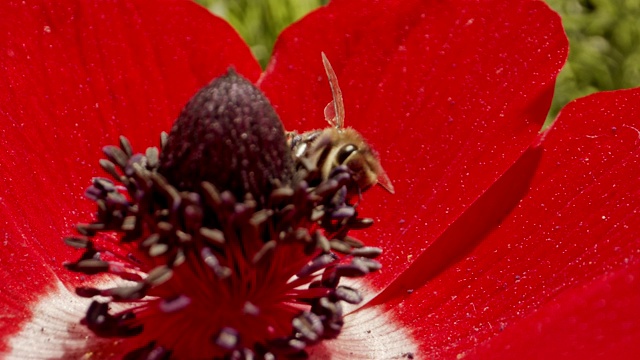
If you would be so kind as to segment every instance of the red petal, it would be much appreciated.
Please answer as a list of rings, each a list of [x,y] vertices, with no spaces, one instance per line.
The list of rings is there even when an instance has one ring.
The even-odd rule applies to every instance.
[[[385,268],[374,280],[375,287],[382,288],[399,274],[444,231],[519,158],[534,138],[546,116],[553,90],[555,78],[566,57],[567,45],[558,16],[541,2],[465,1],[429,2],[415,0],[377,1],[334,1],[285,30],[276,44],[273,59],[259,84],[272,101],[288,129],[306,130],[326,126],[322,112],[331,97],[319,54],[324,51],[335,69],[342,89],[346,108],[346,124],[359,130],[380,153],[383,165],[397,190],[394,197],[379,189],[367,193],[360,209],[364,215],[377,217],[378,225],[360,236],[366,241],[386,248],[382,260]]]
[[[640,357],[640,270],[640,263],[637,262],[614,272],[608,273],[585,285],[569,289],[545,304],[534,314],[507,328],[503,334],[479,348],[474,355],[466,358],[516,359],[549,359],[553,358],[572,359],[627,359]]]
[[[138,150],[157,144],[160,130],[167,131],[187,99],[200,87],[232,65],[251,80],[257,79],[261,70],[247,47],[231,27],[199,6],[185,1],[164,1],[162,6],[145,0],[129,1],[90,2],[77,0],[33,5],[29,2],[14,1],[0,5],[0,13],[8,14],[0,24],[0,121],[1,191],[0,216],[4,221],[0,259],[2,290],[0,297],[0,335],[12,334],[30,314],[30,306],[43,293],[53,289],[56,272],[67,285],[74,280],[60,265],[71,258],[71,252],[62,242],[61,237],[73,234],[72,225],[79,221],[90,221],[94,206],[82,196],[92,176],[103,176],[97,164],[103,145],[116,143],[119,134],[127,136]],[[7,347],[0,342],[0,352]]]
[[[491,232],[474,234],[468,239],[458,240],[449,233],[464,235],[460,228],[469,223],[455,223],[435,244],[440,244],[446,240],[467,245],[458,250],[468,254],[464,259],[440,272],[434,270],[431,262],[441,262],[438,258],[427,258],[428,250],[371,304],[381,303],[402,324],[413,329],[413,337],[422,343],[420,358],[462,356],[491,339],[491,349],[499,349],[507,359],[509,354],[531,354],[531,358],[541,358],[564,345],[569,353],[576,349],[576,354],[589,354],[591,350],[622,352],[607,342],[624,346],[640,341],[640,312],[624,307],[639,298],[638,288],[630,287],[639,275],[640,259],[637,255],[640,247],[640,163],[640,89],[595,95],[570,104],[562,113],[554,128],[547,133],[542,145],[544,152],[525,199]],[[505,184],[500,181],[481,198],[470,210],[477,215],[494,211],[495,203],[501,203],[500,191],[511,191],[514,183],[528,181],[527,172],[519,172],[523,178],[513,177]],[[539,147],[526,154],[523,161],[535,161]],[[505,333],[506,339],[500,341],[501,331],[512,326],[516,329]],[[544,347],[554,335],[559,337]],[[481,354],[490,354],[490,349],[483,349]],[[514,342],[514,353],[507,348]],[[507,176],[519,173],[511,169]],[[584,296],[582,303],[576,300]],[[634,344],[633,351],[640,349]]]

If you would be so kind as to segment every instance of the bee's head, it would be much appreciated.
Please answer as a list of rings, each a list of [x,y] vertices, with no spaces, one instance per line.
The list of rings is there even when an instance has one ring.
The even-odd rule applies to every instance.
[[[348,168],[353,177],[354,183],[354,188],[349,190],[354,193],[367,191],[372,186],[377,183],[377,175],[379,167],[378,161],[368,146],[363,148],[353,143],[348,143],[341,146],[337,149],[336,156],[334,162],[335,165],[342,165]]]
[[[353,187],[349,189],[349,193],[356,194],[366,191],[374,185],[379,184],[392,193],[393,189],[390,182],[381,166],[376,153],[355,130],[348,128],[339,132],[339,135],[334,138],[333,149],[329,156],[333,158],[327,163],[330,163],[332,169],[341,165],[347,167],[351,173],[354,181]]]

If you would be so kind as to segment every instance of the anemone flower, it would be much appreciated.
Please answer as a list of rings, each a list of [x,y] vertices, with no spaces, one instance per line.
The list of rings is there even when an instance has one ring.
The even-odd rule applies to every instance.
[[[7,359],[121,358],[137,340],[89,330],[81,323],[92,300],[75,295],[89,283],[110,283],[112,276],[92,277],[68,271],[62,264],[77,260],[79,252],[61,241],[74,234],[74,224],[93,221],[96,205],[85,198],[85,189],[104,173],[99,164],[103,146],[116,143],[123,134],[136,150],[157,146],[159,133],[170,129],[185,103],[197,90],[232,67],[264,92],[287,129],[302,131],[325,127],[323,109],[332,98],[319,56],[323,51],[332,62],[343,92],[347,125],[359,130],[376,150],[395,187],[395,196],[374,188],[357,203],[359,214],[375,219],[375,225],[356,233],[368,246],[383,248],[380,271],[351,283],[365,299],[346,313],[340,334],[304,349],[313,358],[351,359],[424,358],[626,358],[640,355],[640,177],[640,89],[597,94],[568,104],[552,128],[539,133],[551,101],[555,78],[566,57],[567,43],[558,16],[540,1],[386,1],[335,0],[284,30],[264,73],[231,26],[196,5],[185,1],[70,1],[7,1],[0,6],[1,129],[2,229],[0,319],[0,354]],[[184,329],[179,319],[159,316],[148,321],[158,337],[140,358],[164,358],[161,349],[190,348],[195,355],[214,340],[201,337],[210,321]],[[205,293],[210,290],[197,277],[181,285]],[[297,261],[282,258],[269,264],[274,272]],[[227,309],[213,301],[210,308],[223,312]],[[168,307],[184,306],[178,297]]]

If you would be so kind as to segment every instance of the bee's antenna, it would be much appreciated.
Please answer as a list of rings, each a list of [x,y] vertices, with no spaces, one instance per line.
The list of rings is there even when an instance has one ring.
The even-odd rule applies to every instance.
[[[332,92],[333,100],[326,106],[324,111],[326,120],[333,126],[340,130],[344,128],[344,121],[345,115],[343,99],[341,90],[339,86],[337,77],[331,65],[324,52],[321,52],[323,62]]]

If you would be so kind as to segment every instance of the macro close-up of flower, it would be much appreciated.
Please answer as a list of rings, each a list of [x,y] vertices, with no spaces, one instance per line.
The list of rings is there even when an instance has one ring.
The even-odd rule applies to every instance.
[[[264,71],[233,27],[197,4],[186,0],[10,1],[0,4],[0,131],[0,218],[3,232],[0,255],[0,359],[543,359],[611,359],[640,357],[640,88],[597,93],[566,104],[552,125],[543,129],[553,95],[555,82],[570,49],[559,16],[541,1],[333,0],[286,28],[279,36]],[[334,126],[342,110],[336,95],[342,93],[345,126],[362,134],[385,170],[376,169],[380,186],[363,187],[349,165],[314,172],[300,153],[329,157],[319,141],[294,146],[298,134],[332,140],[310,131]],[[355,148],[350,144],[336,151],[340,164],[347,164]]]

